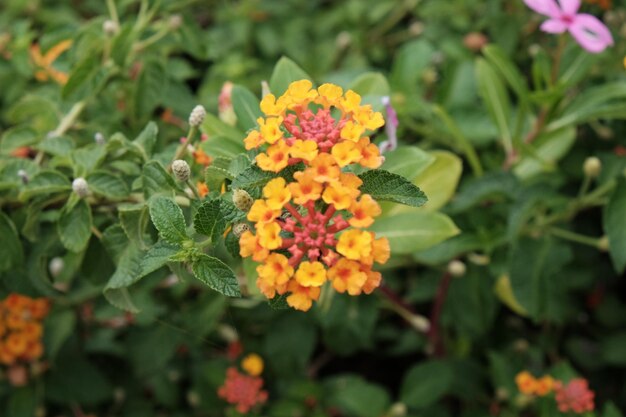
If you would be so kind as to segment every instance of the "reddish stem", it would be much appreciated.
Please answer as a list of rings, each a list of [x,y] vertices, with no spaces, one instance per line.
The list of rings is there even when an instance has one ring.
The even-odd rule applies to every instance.
[[[452,277],[450,273],[446,271],[443,276],[438,288],[435,300],[432,308],[430,322],[430,328],[427,335],[433,350],[433,355],[436,357],[441,357],[445,356],[445,347],[441,335],[441,326],[440,321],[441,315],[447,296]]]

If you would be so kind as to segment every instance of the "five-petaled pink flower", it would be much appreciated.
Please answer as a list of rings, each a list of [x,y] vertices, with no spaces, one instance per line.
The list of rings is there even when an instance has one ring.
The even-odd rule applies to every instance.
[[[550,18],[541,25],[541,30],[550,33],[563,33],[567,30],[583,48],[588,51],[594,53],[599,53],[614,43],[612,36],[609,30],[599,19],[592,15],[578,12],[581,4],[581,0],[551,0],[524,0],[527,6],[537,12]]]

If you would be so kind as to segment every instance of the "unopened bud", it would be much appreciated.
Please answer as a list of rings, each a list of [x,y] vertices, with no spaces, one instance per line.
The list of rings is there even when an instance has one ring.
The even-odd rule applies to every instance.
[[[49,271],[51,275],[55,278],[59,276],[63,270],[64,268],[64,260],[59,257],[55,257],[50,260],[49,265]]]
[[[115,404],[116,403],[118,404],[121,403],[125,400],[126,396],[126,393],[124,389],[120,387],[116,387],[113,392]]]
[[[236,329],[229,325],[224,324],[218,326],[217,331],[222,338],[223,339],[227,342],[229,343],[233,343],[239,340],[239,337]]]
[[[605,252],[609,251],[610,247],[609,239],[608,236],[604,235],[598,241],[597,245],[599,250]]]
[[[431,85],[438,81],[438,75],[436,70],[433,68],[428,68],[423,71],[423,72],[421,76],[422,81],[427,85]]]
[[[94,141],[99,145],[104,145],[106,141],[104,136],[102,133],[98,132],[94,134]]]
[[[250,195],[249,193],[242,189],[238,189],[233,192],[232,199],[235,206],[241,211],[248,212],[254,203],[254,199]]]
[[[206,115],[206,111],[204,107],[201,105],[197,105],[192,111],[190,114],[189,119],[189,123],[192,127],[196,127],[202,124],[203,121]]]
[[[471,262],[476,265],[484,266],[489,264],[490,262],[490,257],[486,255],[475,253],[472,253],[468,254],[467,259]]]
[[[599,176],[602,168],[602,163],[599,158],[595,157],[588,157],[584,162],[583,166],[583,170],[585,175],[591,178],[595,178]]]
[[[21,180],[24,185],[25,185],[29,182],[29,178],[28,174],[25,170],[21,169],[16,173]]]
[[[392,417],[403,417],[407,415],[407,408],[406,404],[399,402],[397,402],[392,405],[389,411],[389,416]]]
[[[86,198],[89,194],[89,190],[87,181],[84,178],[80,177],[73,180],[72,187],[73,191],[81,198]]]
[[[238,223],[233,226],[233,233],[237,238],[241,237],[242,234],[250,230],[250,226],[246,223]]]
[[[490,40],[483,34],[479,32],[471,32],[464,37],[463,42],[464,46],[473,52],[477,52],[481,50]]]
[[[177,180],[181,182],[185,182],[189,180],[191,172],[190,168],[187,162],[183,160],[175,160],[172,164],[172,170]]]
[[[423,33],[425,28],[423,23],[418,21],[419,22],[414,22],[410,24],[409,29],[408,29],[410,34],[414,36],[418,36],[422,34]]]
[[[456,260],[452,260],[448,265],[447,270],[452,276],[458,278],[464,276],[466,272],[466,266],[462,261]]]
[[[517,339],[513,344],[513,350],[520,353],[524,353],[524,352],[528,351],[529,347],[530,346],[528,341],[524,339]]]
[[[47,411],[45,407],[43,406],[38,406],[35,411],[35,417],[44,417],[47,415]]]
[[[342,31],[337,35],[336,42],[338,49],[344,49],[348,47],[352,42],[352,37],[349,32],[345,31]]]
[[[518,394],[515,398],[514,402],[517,407],[521,408],[525,408],[527,407],[534,402],[534,397],[529,395],[523,394]]]
[[[168,24],[170,29],[175,31],[176,30],[180,28],[183,22],[182,16],[178,14],[174,15],[172,15],[169,19]]]
[[[103,29],[104,33],[108,36],[113,36],[119,31],[119,27],[118,23],[113,20],[108,19],[103,22]]]
[[[510,395],[508,390],[506,388],[502,387],[498,387],[496,390],[495,395],[496,393],[496,398],[500,401],[504,401],[508,400]]]
[[[190,406],[194,408],[198,407],[200,404],[200,398],[198,394],[194,391],[188,391],[187,394],[187,400]]]
[[[533,44],[529,46],[528,51],[529,55],[535,57],[533,56],[537,56],[541,51],[541,46],[537,44]]]

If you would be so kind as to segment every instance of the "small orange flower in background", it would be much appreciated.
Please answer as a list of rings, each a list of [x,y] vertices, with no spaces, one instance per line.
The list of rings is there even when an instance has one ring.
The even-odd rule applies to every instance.
[[[34,299],[14,293],[0,302],[0,363],[7,365],[12,365],[19,362],[31,362],[41,357],[43,353],[43,347],[41,340],[43,333],[43,326],[41,322],[49,312],[49,300],[42,298]]]
[[[530,395],[545,396],[549,394],[554,390],[555,384],[555,380],[549,375],[542,376],[541,378],[536,378],[527,371],[519,372],[515,378],[518,389],[522,394]]]
[[[596,4],[603,9],[606,10],[610,9],[612,6],[612,0],[585,0],[587,3],[592,4]]]
[[[193,153],[194,158],[196,163],[200,165],[207,166],[208,166],[212,163],[213,159],[212,157],[207,154],[201,149],[196,149]]]
[[[30,46],[30,56],[33,62],[38,68],[35,74],[35,78],[39,81],[44,82],[51,78],[60,85],[66,85],[69,76],[65,73],[54,68],[53,65],[54,61],[64,52],[70,48],[72,44],[72,40],[64,40],[48,50],[45,55],[42,55],[39,44],[36,43]]]
[[[249,353],[241,362],[241,366],[247,375],[238,371],[236,367],[228,367],[226,374],[226,378],[223,385],[218,389],[218,395],[229,403],[235,405],[238,412],[243,413],[247,413],[253,408],[266,402],[268,397],[268,392],[262,389],[264,382],[260,376],[264,367],[263,359],[256,353]]]
[[[304,170],[295,173],[293,182],[288,183],[282,178],[272,179],[263,189],[263,197],[255,202],[248,214],[248,220],[255,223],[255,232],[245,232],[240,239],[240,254],[259,262],[257,285],[263,294],[269,298],[289,293],[286,299],[289,306],[306,312],[320,296],[322,286],[329,280],[336,291],[352,295],[369,294],[380,284],[381,276],[372,270],[374,262],[384,264],[389,258],[389,244],[386,238],[376,238],[375,234],[361,229],[370,226],[381,212],[380,206],[370,195],[360,193],[361,178],[342,169],[357,164],[367,168],[378,168],[382,162],[378,147],[371,143],[366,133],[377,129],[384,124],[383,116],[368,105],[361,105],[361,96],[350,90],[345,93],[337,85],[325,84],[314,90],[310,81],[302,80],[291,84],[280,98],[268,93],[259,104],[266,117],[258,119],[259,129],[250,131],[244,142],[247,149],[262,150],[255,158],[260,169],[278,173],[290,165],[303,164]]]
[[[264,364],[263,360],[259,355],[255,353],[251,353],[246,356],[242,361],[241,365],[244,371],[251,376],[256,377],[262,374],[264,368]]]
[[[207,184],[203,182],[198,181],[196,185],[197,186],[198,194],[203,198],[208,194],[209,190]]]
[[[555,397],[559,411],[564,412],[562,413],[573,412],[579,414],[592,411],[594,410],[594,400],[595,394],[589,388],[587,379],[581,378],[576,378],[571,380],[568,384],[564,384],[561,382],[557,382],[555,388]]]

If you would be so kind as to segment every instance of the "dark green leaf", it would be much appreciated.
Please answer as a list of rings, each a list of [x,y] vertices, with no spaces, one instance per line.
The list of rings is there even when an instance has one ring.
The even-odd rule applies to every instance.
[[[190,238],[187,236],[185,219],[181,209],[174,201],[166,197],[156,196],[150,200],[149,205],[150,216],[161,237],[167,241],[174,244],[179,244]]]
[[[58,226],[58,231],[62,244],[69,250],[75,252],[81,252],[87,245],[91,236],[92,219],[91,210],[86,201],[82,199],[70,208],[66,206],[63,210],[59,219]]]
[[[609,239],[610,255],[615,269],[619,274],[623,273],[626,267],[626,181],[622,180],[614,190],[607,205],[604,210],[603,215],[603,227],[605,232]]]
[[[242,130],[246,131],[257,126],[256,119],[263,116],[263,115],[260,109],[259,100],[254,95],[254,94],[244,87],[235,84],[232,89],[232,93],[231,98],[234,109],[237,116],[237,124]]]
[[[86,180],[89,186],[90,190],[97,194],[99,194],[112,199],[119,199],[127,197],[129,193],[128,185],[120,178],[105,171],[97,171],[87,176]]]
[[[10,270],[14,267],[19,266],[23,261],[23,249],[16,229],[12,221],[4,212],[0,211],[0,244],[2,248],[0,251],[0,271],[5,271]]]
[[[422,206],[428,201],[427,197],[419,188],[402,176],[383,170],[369,170],[359,176],[363,183],[360,189],[363,194],[370,194],[376,201],[390,201],[416,207]]]
[[[436,403],[446,394],[453,384],[454,378],[454,373],[450,364],[442,361],[430,361],[412,367],[406,374],[402,383],[400,391],[400,400],[410,407],[418,409],[426,407]]]
[[[237,279],[233,271],[219,259],[206,255],[202,254],[192,263],[192,270],[195,277],[216,291],[224,295],[231,297],[240,297],[241,295]]]
[[[141,270],[140,277],[146,276],[164,266],[170,261],[170,258],[180,252],[180,247],[177,245],[173,245],[165,241],[159,241],[146,252],[141,261]]]
[[[158,132],[158,127],[155,122],[150,121],[142,131],[132,143],[140,150],[146,161],[152,156],[154,146],[156,143]]]
[[[173,192],[177,188],[174,180],[171,175],[170,176],[159,162],[153,160],[145,164],[142,173],[142,177],[145,199],[157,194],[163,194],[173,196]]]
[[[221,199],[215,199],[213,200],[206,201],[199,207],[194,219],[194,225],[196,232],[210,237],[212,242],[215,244],[220,238],[226,227],[226,220],[222,214],[220,208]]]
[[[47,194],[71,190],[71,184],[67,178],[67,177],[56,171],[45,170],[47,171],[42,171],[35,175],[24,188],[20,196],[21,199],[27,200],[37,195]]]

